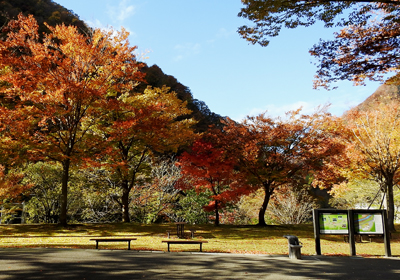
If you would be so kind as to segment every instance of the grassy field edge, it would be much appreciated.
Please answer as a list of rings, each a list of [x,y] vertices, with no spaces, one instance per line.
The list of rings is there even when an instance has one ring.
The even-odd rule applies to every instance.
[[[131,250],[150,251],[166,251],[167,244],[160,242],[167,239],[167,232],[176,233],[176,226],[172,224],[153,224],[149,225],[128,223],[107,223],[105,224],[72,224],[65,228],[55,224],[33,224],[11,225],[0,225],[0,248],[58,248],[95,249],[95,242],[89,239],[97,237],[133,237],[138,239],[131,243]],[[195,239],[203,239],[209,242],[203,246],[203,252],[235,253],[284,255],[288,254],[288,244],[283,235],[287,234],[296,235],[303,244],[302,255],[315,255],[315,244],[312,224],[303,224],[301,225],[273,225],[264,227],[252,226],[223,225],[216,227],[212,225],[186,225],[185,232],[188,239],[190,235],[189,229],[196,229]],[[321,241],[322,255],[329,255],[348,256],[350,250],[342,235],[323,235]],[[385,253],[382,238],[373,238],[371,243],[368,239],[356,244],[357,255],[368,257],[383,257]],[[392,234],[391,243],[391,249],[393,257],[400,257],[400,225],[396,225],[397,232]],[[100,249],[126,250],[126,243],[101,243]],[[171,251],[198,251],[198,245],[171,245]],[[173,234],[170,238],[178,238]]]

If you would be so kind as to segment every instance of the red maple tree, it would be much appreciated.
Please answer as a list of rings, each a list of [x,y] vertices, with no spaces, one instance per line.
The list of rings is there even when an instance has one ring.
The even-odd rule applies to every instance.
[[[212,194],[210,203],[204,207],[205,211],[215,211],[215,225],[219,225],[220,219],[219,211],[229,202],[237,201],[243,195],[249,193],[247,186],[244,182],[240,173],[236,172],[235,167],[236,161],[228,158],[224,149],[215,145],[212,142],[204,140],[197,140],[191,148],[190,152],[185,152],[179,159],[179,165],[182,169],[183,178],[188,181],[186,188],[194,188],[199,192],[205,188],[210,190]]]
[[[341,179],[336,167],[346,163],[346,157],[342,156],[345,150],[345,144],[341,136],[343,132],[343,127],[337,118],[332,117],[323,108],[311,115],[300,115],[300,110],[289,112],[286,119],[267,117],[264,113],[254,117],[249,117],[240,124],[228,119],[225,127],[220,136],[221,145],[229,157],[236,160],[238,170],[246,176],[248,183],[255,190],[262,188],[264,192],[264,199],[259,211],[259,225],[265,225],[265,213],[272,195],[280,186],[292,183],[300,177],[311,177],[313,186],[330,186],[331,183]]]

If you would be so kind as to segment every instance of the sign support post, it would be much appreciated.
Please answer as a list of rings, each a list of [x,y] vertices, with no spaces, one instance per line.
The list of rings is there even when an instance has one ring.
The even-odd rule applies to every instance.
[[[313,215],[314,229],[315,245],[316,255],[321,255],[320,235],[320,228],[319,217],[319,213],[318,209],[313,209]]]
[[[352,256],[356,256],[355,237],[355,232],[354,219],[354,215],[353,210],[348,210],[348,219],[349,237],[350,255]]]
[[[385,255],[387,257],[391,257],[392,255],[391,256],[390,238],[390,233],[388,229],[387,216],[387,215],[386,211],[383,211],[382,216],[384,223],[383,221],[384,231],[384,237]]]

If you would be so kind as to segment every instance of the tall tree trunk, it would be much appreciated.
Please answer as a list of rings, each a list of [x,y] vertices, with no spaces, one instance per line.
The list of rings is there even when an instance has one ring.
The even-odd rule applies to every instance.
[[[218,206],[219,208],[218,201],[215,201],[215,221],[214,225],[217,226],[219,226],[219,211]]]
[[[264,191],[265,193],[263,202],[259,210],[259,220],[258,225],[261,226],[266,226],[265,217],[266,210],[269,203],[270,197],[273,191],[272,189],[271,191],[269,186],[264,186]]]
[[[127,180],[126,182],[125,180],[123,183],[123,193],[121,198],[122,202],[122,207],[123,221],[124,223],[128,223],[130,222],[129,209],[129,193],[130,191]]]
[[[389,231],[391,232],[395,232],[394,220],[395,212],[394,202],[393,189],[393,184],[388,184],[387,187],[387,193],[386,197],[387,201],[387,214]]]
[[[59,221],[62,226],[67,226],[67,214],[68,194],[68,187],[69,175],[70,163],[70,159],[67,159],[62,162],[63,169],[62,178],[62,186],[60,212],[60,217]]]

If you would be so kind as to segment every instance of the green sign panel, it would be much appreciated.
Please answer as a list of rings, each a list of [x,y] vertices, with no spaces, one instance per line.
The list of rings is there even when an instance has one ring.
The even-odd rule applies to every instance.
[[[348,234],[348,223],[347,214],[345,213],[323,213],[319,215],[320,231],[321,234]]]
[[[358,234],[362,233],[369,234],[383,234],[383,222],[382,215],[379,213],[375,213],[371,214],[356,214],[354,215],[355,227],[355,232]]]

